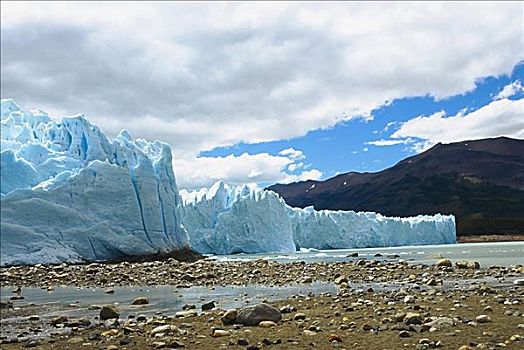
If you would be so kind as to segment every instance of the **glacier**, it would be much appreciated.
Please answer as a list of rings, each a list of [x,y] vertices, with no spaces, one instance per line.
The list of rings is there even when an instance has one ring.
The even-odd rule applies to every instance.
[[[223,254],[246,253],[275,252],[291,252],[295,250],[292,232],[292,228],[284,200],[273,192],[260,190],[254,185],[230,186],[219,180],[211,188],[190,192],[181,189],[180,194],[184,204],[182,218],[184,225],[188,232],[191,247],[198,252],[204,254]]]
[[[451,215],[424,215],[407,218],[396,218],[370,212],[337,211],[291,208],[277,193],[259,188],[255,185],[231,186],[221,181],[208,188],[190,192],[184,190],[178,191],[173,168],[171,147],[164,142],[133,139],[125,129],[112,140],[82,114],[58,120],[39,110],[23,111],[13,100],[1,100],[0,204],[1,208],[0,233],[0,265],[96,261],[171,252],[183,249],[191,249],[204,254],[262,253],[290,253],[302,249],[333,249],[450,243],[456,243],[455,218]]]
[[[222,182],[217,182],[212,187],[190,192],[183,190],[179,191],[183,202],[182,220],[187,231],[192,248],[201,253],[209,254],[258,253],[290,253],[303,248],[326,249],[334,249],[456,243],[455,218],[451,215],[422,215],[407,218],[387,217],[377,213],[369,212],[339,211],[324,210],[316,211],[311,206],[303,209],[289,207],[277,193],[259,188],[255,185],[230,186]]]
[[[66,117],[57,122],[41,110],[24,111],[12,100],[2,99],[1,104],[1,146],[0,191],[1,217],[0,226],[1,236],[0,265],[50,263],[115,259],[133,255],[144,255],[171,252],[189,247],[187,233],[181,221],[182,204],[179,195],[172,166],[172,155],[170,145],[159,141],[151,142],[140,139],[133,140],[127,131],[123,131],[111,141],[97,126],[91,123],[82,115]]]

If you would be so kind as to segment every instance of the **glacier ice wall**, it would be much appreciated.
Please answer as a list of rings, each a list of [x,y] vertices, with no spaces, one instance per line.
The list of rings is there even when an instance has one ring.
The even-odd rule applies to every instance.
[[[248,185],[233,187],[222,182],[218,182],[210,188],[192,192],[181,190],[180,194],[184,202],[183,213],[183,222],[188,232],[191,246],[195,250],[201,253],[208,254],[255,253],[262,252],[288,252],[296,250],[293,240],[292,229],[284,200],[272,192],[258,190],[256,187]]]
[[[288,208],[292,224],[294,241],[297,247],[323,249],[352,248],[379,247],[410,245],[435,244],[456,243],[455,217],[438,214],[432,216],[426,215],[405,218],[395,217],[387,217],[377,213],[371,212],[337,211],[326,210],[316,211],[311,206],[303,209],[297,208]]]
[[[380,214],[369,212],[337,211],[324,210],[316,211],[311,207],[302,209],[289,207],[278,194],[251,186],[232,187],[218,181],[212,188],[189,192],[182,190],[180,194],[184,202],[183,221],[188,231],[191,245],[197,252],[218,254],[245,253],[291,252],[301,248],[332,249],[450,243],[456,243],[455,217],[437,214],[433,216],[423,215],[407,218],[386,217]]]
[[[24,112],[11,100],[1,100],[1,195],[1,265],[11,264],[54,263],[64,261],[103,260],[127,256],[168,252],[188,247],[187,235],[181,223],[181,204],[172,167],[172,157],[170,145],[157,141],[133,140],[125,130],[111,142],[102,131],[81,115],[65,118],[57,122],[41,111]]]

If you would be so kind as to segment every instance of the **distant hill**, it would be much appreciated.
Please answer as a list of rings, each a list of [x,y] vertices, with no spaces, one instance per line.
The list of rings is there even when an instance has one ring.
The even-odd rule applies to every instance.
[[[299,207],[313,206],[317,209],[368,211],[380,212],[385,215],[404,216],[439,213],[455,215],[457,220],[457,232],[459,236],[487,234],[524,234],[524,140],[500,137],[491,139],[485,139],[446,144],[438,144],[424,152],[401,161],[393,167],[374,173],[349,172],[324,181],[308,181],[284,185],[279,183],[268,188],[279,193],[289,205]]]

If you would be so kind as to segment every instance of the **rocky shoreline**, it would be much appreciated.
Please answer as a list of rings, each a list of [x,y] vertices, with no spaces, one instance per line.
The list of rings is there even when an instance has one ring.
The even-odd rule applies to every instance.
[[[501,347],[520,350],[524,345],[524,265],[482,267],[474,261],[452,262],[446,259],[436,260],[434,265],[411,265],[392,256],[366,260],[354,256],[343,262],[317,263],[294,262],[284,263],[262,260],[243,262],[222,262],[199,260],[191,263],[168,259],[164,261],[103,264],[8,267],[1,269],[1,285],[13,292],[2,296],[2,310],[0,319],[5,327],[15,320],[24,327],[16,337],[2,337],[2,350],[35,347],[46,349],[155,349],[170,348],[207,349],[225,348],[238,349],[430,349],[493,349]],[[274,300],[259,306],[261,317],[246,322],[246,315],[258,314],[252,309],[222,310],[211,300],[203,300],[197,305],[185,305],[183,309],[142,316],[139,310],[121,318],[118,304],[92,305],[96,316],[89,318],[65,317],[59,306],[24,304],[24,287],[32,286],[50,290],[60,285],[104,288],[111,296],[113,286],[170,285],[179,290],[194,286],[259,285],[282,286],[299,283],[306,287],[315,282],[336,283],[336,293],[304,294],[295,295],[283,300]],[[41,319],[38,314],[54,307],[54,319]],[[147,295],[132,302],[139,307],[148,303]],[[47,336],[38,336],[49,328]]]

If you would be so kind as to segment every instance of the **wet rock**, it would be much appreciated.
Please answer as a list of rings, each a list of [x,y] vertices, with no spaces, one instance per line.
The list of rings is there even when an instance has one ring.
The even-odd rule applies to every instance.
[[[132,305],[145,305],[149,304],[149,299],[146,297],[137,297],[132,301]]]
[[[214,309],[216,307],[214,301],[210,301],[210,302],[202,304],[201,309],[202,311],[206,311]]]
[[[108,294],[113,294],[115,293],[114,289],[110,288],[109,288],[105,290],[105,293]]]
[[[273,306],[264,303],[260,303],[260,304],[250,307],[243,308],[239,310],[237,316],[236,320],[237,322],[246,326],[254,326],[258,325],[262,321],[270,321],[277,322],[282,319],[282,315],[279,309]]]
[[[357,257],[359,256],[358,252],[355,252],[348,254],[347,257]]]
[[[440,267],[452,267],[452,263],[451,260],[443,258],[443,259],[438,260],[435,265],[435,266]]]
[[[30,315],[29,317],[28,315],[28,320],[31,321],[39,321],[40,319],[41,318],[37,315]]]
[[[183,304],[182,310],[192,310],[196,309],[196,305],[192,304],[185,304],[184,306]]]
[[[106,320],[116,318],[118,318],[120,315],[118,310],[115,306],[111,305],[103,305],[100,310],[99,317],[102,320]]]
[[[237,319],[238,311],[235,309],[229,309],[231,310],[227,310],[221,318],[221,320],[224,325],[230,325],[235,323]]]
[[[519,286],[524,286],[524,279],[517,279],[513,281],[514,285]]]

